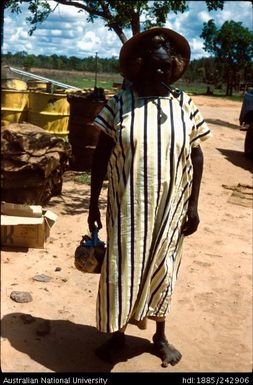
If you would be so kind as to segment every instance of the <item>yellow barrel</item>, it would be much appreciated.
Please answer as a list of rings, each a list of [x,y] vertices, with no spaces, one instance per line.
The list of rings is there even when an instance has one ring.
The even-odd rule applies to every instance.
[[[1,87],[4,89],[9,89],[20,90],[27,90],[27,83],[24,81],[20,79],[2,79],[1,82]]]
[[[41,90],[45,92],[49,90],[48,89],[50,83],[45,81],[37,80],[29,80],[27,81],[28,89],[31,90]]]
[[[28,121],[28,113],[29,95],[29,91],[20,91],[8,89],[1,89],[1,126],[3,127],[8,125],[11,123],[19,123]]]
[[[66,94],[51,94],[42,92],[30,91],[29,100],[29,105],[28,118],[29,122],[40,127],[44,129],[48,132],[67,140],[68,132],[68,127],[70,111],[69,110],[69,105]]]

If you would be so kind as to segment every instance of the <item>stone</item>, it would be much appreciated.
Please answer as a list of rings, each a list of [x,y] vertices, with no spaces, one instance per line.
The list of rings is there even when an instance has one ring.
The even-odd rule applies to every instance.
[[[35,275],[33,278],[33,280],[41,282],[49,282],[52,278],[46,275],[42,274],[38,275]]]
[[[24,303],[31,302],[33,299],[30,293],[28,292],[14,291],[10,293],[10,298],[16,302],[20,303]]]

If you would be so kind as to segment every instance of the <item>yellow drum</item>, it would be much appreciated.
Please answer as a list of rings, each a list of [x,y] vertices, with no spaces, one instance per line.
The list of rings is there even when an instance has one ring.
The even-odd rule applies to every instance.
[[[20,79],[5,79],[1,80],[1,85],[2,89],[9,89],[21,91],[27,90],[28,87],[26,82]]]
[[[28,89],[31,90],[41,90],[45,92],[49,90],[48,89],[50,85],[50,83],[45,81],[37,80],[29,80],[27,81]]]
[[[70,112],[69,105],[66,94],[51,94],[42,92],[30,91],[29,101],[29,105],[28,118],[29,122],[36,125],[57,136],[67,139],[68,133],[68,128],[69,118]]]
[[[29,95],[29,91],[20,91],[8,89],[1,89],[1,126],[4,127],[11,123],[19,123],[28,121],[28,113]]]

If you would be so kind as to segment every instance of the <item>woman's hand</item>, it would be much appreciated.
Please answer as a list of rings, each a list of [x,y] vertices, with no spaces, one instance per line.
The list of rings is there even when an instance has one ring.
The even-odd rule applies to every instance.
[[[182,229],[182,233],[184,236],[188,236],[194,233],[197,229],[200,222],[198,212],[197,207],[198,206],[189,204],[187,213],[186,220],[185,224],[184,224]]]
[[[102,227],[101,217],[100,212],[98,206],[94,206],[89,208],[88,223],[89,229],[91,233],[94,231],[95,227],[96,227],[99,229],[103,228]]]

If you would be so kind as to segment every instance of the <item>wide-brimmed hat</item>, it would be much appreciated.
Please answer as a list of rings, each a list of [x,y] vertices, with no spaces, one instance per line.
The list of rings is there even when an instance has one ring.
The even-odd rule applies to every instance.
[[[123,77],[131,81],[135,79],[140,67],[137,60],[136,60],[139,56],[139,50],[143,41],[148,37],[161,34],[169,41],[171,45],[179,56],[181,60],[175,61],[175,67],[171,79],[170,83],[173,83],[181,77],[185,71],[189,63],[190,59],[190,47],[188,42],[183,36],[176,32],[170,29],[161,27],[154,27],[147,30],[139,33],[135,35],[124,43],[121,49],[119,57],[120,71]]]

